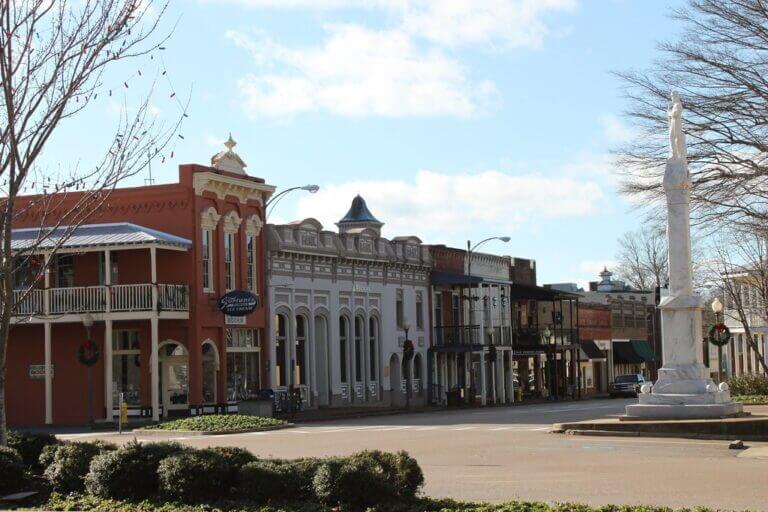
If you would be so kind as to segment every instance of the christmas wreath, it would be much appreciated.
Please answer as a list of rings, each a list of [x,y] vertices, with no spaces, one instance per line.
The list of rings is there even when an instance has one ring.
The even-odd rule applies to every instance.
[[[716,346],[722,346],[726,345],[729,341],[731,337],[731,333],[729,329],[724,323],[718,323],[710,327],[708,334],[708,338],[709,342]]]
[[[98,361],[100,353],[97,346],[94,342],[90,340],[86,340],[79,346],[78,351],[78,359],[81,364],[88,366],[93,366]]]
[[[414,356],[415,350],[414,345],[412,341],[407,339],[404,343],[403,348],[403,353],[404,359],[410,361]]]

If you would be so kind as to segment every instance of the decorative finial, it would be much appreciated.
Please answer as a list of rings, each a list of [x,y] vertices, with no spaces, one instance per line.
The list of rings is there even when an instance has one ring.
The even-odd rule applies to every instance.
[[[230,152],[232,149],[237,144],[236,141],[232,138],[231,131],[228,139],[224,144]]]

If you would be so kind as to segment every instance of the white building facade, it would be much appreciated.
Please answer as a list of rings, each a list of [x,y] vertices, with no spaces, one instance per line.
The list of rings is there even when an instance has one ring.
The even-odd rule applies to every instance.
[[[268,295],[271,317],[268,369],[279,408],[280,398],[292,391],[300,393],[303,408],[379,406],[392,408],[426,403],[427,350],[430,344],[429,308],[428,304],[430,261],[429,251],[417,237],[400,237],[390,240],[380,237],[382,224],[368,210],[364,200],[357,195],[348,214],[338,224],[338,232],[325,230],[317,220],[310,219],[283,225],[268,225]],[[414,347],[412,358],[403,357],[407,338]]]

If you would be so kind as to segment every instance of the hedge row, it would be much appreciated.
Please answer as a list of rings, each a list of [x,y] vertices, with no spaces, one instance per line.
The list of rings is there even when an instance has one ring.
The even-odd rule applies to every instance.
[[[746,375],[731,377],[727,382],[732,396],[733,395],[768,395],[768,376],[760,374],[746,374]]]
[[[63,495],[53,495],[47,506],[47,510],[80,510],[94,512],[216,512],[233,511],[242,512],[337,512],[337,508],[315,503],[287,503],[279,506],[263,505],[245,506],[241,503],[224,503],[214,508],[204,505],[161,504],[150,502],[135,503],[97,498],[92,496]],[[671,508],[648,506],[613,506],[591,507],[586,505],[570,503],[554,504],[518,501],[500,504],[466,503],[449,500],[419,499],[409,503],[392,505],[388,504],[370,507],[367,512],[673,512]],[[697,508],[693,512],[713,512],[709,509]],[[678,509],[674,512],[691,512],[691,509]]]
[[[243,448],[218,448],[196,449],[174,442],[142,443],[131,441],[120,447],[103,441],[62,443],[28,436],[18,445],[27,456],[26,465],[18,450],[0,448],[0,491],[20,491],[28,469],[40,470],[54,492],[62,494],[75,493],[90,495],[96,500],[123,500],[135,503],[145,500],[196,505],[219,502],[224,499],[255,505],[289,501],[312,502],[323,505],[359,509],[383,503],[408,503],[415,499],[425,479],[417,462],[405,452],[391,453],[376,451],[363,451],[347,457],[294,459],[259,459]]]

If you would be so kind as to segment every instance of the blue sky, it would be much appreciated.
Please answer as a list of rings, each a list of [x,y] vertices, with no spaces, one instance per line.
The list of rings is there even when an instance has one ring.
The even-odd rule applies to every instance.
[[[609,150],[633,133],[621,116],[624,106],[619,83],[610,71],[648,67],[657,56],[656,43],[673,36],[680,28],[666,15],[681,2],[598,0],[172,0],[164,25],[179,22],[163,56],[171,85],[183,97],[191,90],[190,114],[164,163],[155,160],[153,171],[157,182],[175,181],[179,163],[207,163],[231,130],[249,172],[281,188],[315,182],[322,190],[315,195],[295,193],[282,201],[271,220],[284,221],[313,216],[331,230],[357,192],[365,197],[372,212],[385,222],[384,236],[415,234],[427,242],[458,246],[493,235],[510,235],[510,244],[486,244],[486,251],[537,259],[540,283],[595,280],[598,269],[615,258],[617,236],[642,222],[642,211],[617,194]],[[103,96],[83,116],[62,126],[44,156],[44,166],[84,165],[116,122],[121,100],[131,106],[133,95],[158,78],[152,103],[154,116],[171,120],[179,111],[169,96],[170,85],[157,72],[157,61],[142,60],[112,71],[104,80],[115,84],[113,97]],[[143,185],[143,175],[132,178],[125,185]],[[129,89],[118,87],[126,76],[132,76]],[[138,78],[133,68],[145,70]]]

